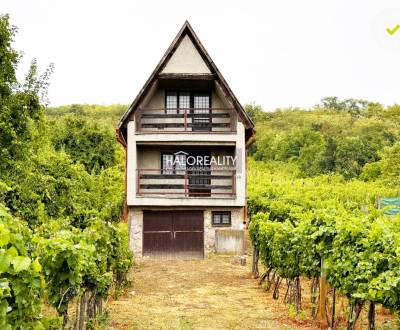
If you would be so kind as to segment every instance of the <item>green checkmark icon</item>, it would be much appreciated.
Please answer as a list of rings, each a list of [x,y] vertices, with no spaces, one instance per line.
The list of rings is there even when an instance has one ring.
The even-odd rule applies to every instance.
[[[389,35],[393,35],[400,29],[400,25],[397,24],[393,29],[387,28],[386,30]]]

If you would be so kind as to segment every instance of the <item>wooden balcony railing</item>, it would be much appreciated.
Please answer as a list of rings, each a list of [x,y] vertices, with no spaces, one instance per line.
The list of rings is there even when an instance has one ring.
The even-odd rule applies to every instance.
[[[158,109],[140,108],[136,115],[136,132],[161,132],[165,133],[188,132],[200,133],[229,132],[236,132],[236,122],[237,118],[234,109],[228,108],[200,108],[180,109],[168,109],[162,108]]]
[[[177,196],[178,197],[232,197],[236,196],[236,170],[197,169],[193,170],[169,169],[137,169],[137,196],[151,195],[169,197]]]

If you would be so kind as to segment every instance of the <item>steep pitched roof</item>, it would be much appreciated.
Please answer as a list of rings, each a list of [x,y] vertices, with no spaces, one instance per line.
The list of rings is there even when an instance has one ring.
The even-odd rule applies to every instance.
[[[179,46],[183,38],[187,35],[190,39],[211,72],[208,78],[203,75],[203,79],[207,79],[213,76],[219,82],[224,92],[229,98],[237,111],[245,126],[247,131],[249,132],[248,137],[254,132],[254,124],[235,96],[224,78],[202,44],[192,28],[189,22],[186,21],[158,64],[135,99],[120,120],[117,127],[117,131],[124,127],[128,119],[149,91],[154,81],[163,76],[162,72],[165,67]],[[197,77],[201,79],[202,74]]]

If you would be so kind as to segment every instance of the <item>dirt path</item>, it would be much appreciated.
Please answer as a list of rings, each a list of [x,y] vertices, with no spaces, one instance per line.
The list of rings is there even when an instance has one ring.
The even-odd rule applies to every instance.
[[[126,295],[115,301],[109,303],[111,317],[110,328],[115,329],[311,329],[310,322],[297,320],[288,316],[288,307],[281,303],[273,300],[257,285],[257,281],[250,278],[250,265],[244,266],[232,264],[233,257],[221,256],[215,256],[209,259],[190,261],[146,261],[136,266],[133,272],[134,282]]]

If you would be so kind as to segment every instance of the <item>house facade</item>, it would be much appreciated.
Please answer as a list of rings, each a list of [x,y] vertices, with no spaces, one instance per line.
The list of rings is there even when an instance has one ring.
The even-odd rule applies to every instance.
[[[126,149],[126,205],[129,228],[130,246],[136,257],[146,256],[172,258],[176,257],[191,258],[203,257],[216,250],[220,252],[239,253],[243,246],[246,215],[246,163],[247,149],[254,139],[254,125],[242,107],[189,24],[185,22],[175,39],[119,123],[117,129],[117,137]]]

